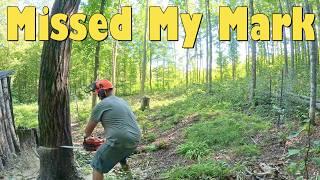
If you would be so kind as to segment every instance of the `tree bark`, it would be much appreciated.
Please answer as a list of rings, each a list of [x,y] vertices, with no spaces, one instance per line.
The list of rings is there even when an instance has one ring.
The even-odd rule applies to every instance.
[[[141,77],[140,94],[142,97],[145,93],[145,86],[146,74],[146,70],[147,54],[147,33],[148,27],[147,29],[148,21],[148,8],[149,0],[145,0],[146,5],[145,10],[145,27],[144,36],[143,51],[143,58],[141,67],[142,69]]]
[[[255,107],[255,102],[254,97],[255,99],[256,83],[256,41],[252,40],[251,39],[251,44],[252,52],[251,50],[252,56],[251,73],[251,84],[249,100],[250,100],[251,106]],[[251,18],[254,15],[253,0],[250,0],[249,4],[250,14]]]
[[[290,71],[290,78],[293,79],[295,75],[295,58],[294,51],[293,34],[293,29],[291,25],[290,30],[290,58],[291,62]],[[292,6],[290,1],[288,0],[286,0],[286,4],[288,11],[292,18]]]
[[[153,56],[152,58],[153,54],[152,49],[152,44],[150,44],[149,51],[150,51],[149,58],[149,62],[150,60],[149,65],[149,82],[150,90],[152,93],[152,60]]]
[[[102,42],[98,41],[96,46],[95,53],[95,59],[94,74],[93,81],[97,81],[98,79],[99,73],[98,75],[100,60],[100,55],[101,43]],[[101,3],[100,9],[99,13],[102,14],[104,14],[104,12],[106,4],[106,0],[102,0]],[[94,92],[92,95],[92,109],[94,108],[96,104],[97,98],[96,98],[97,96]]]
[[[284,27],[283,29],[283,39],[284,53],[285,67],[285,71],[284,71],[286,78],[288,75],[288,58],[287,45],[286,32]],[[283,14],[283,11],[281,1],[279,0],[279,5],[280,13]]]
[[[186,88],[188,88],[189,82],[189,49],[187,49],[186,52],[186,68],[185,72],[186,74],[185,73],[186,83]],[[185,0],[186,12],[187,14],[189,10],[188,9],[188,0]]]
[[[117,75],[117,58],[118,42],[115,40],[114,39],[112,50],[112,83],[115,88],[117,83],[116,77],[117,79],[116,73]]]
[[[186,67],[185,74],[186,84],[186,88],[188,88],[189,80],[189,49],[187,49],[186,52]]]
[[[315,125],[315,119],[316,107],[317,87],[317,66],[319,57],[318,54],[318,45],[317,38],[315,41],[311,41],[310,43],[311,47],[310,66],[310,102],[309,113],[310,123],[314,125]],[[309,0],[304,0],[306,8],[307,13],[313,13],[313,10],[308,1]],[[317,33],[315,30],[315,37],[317,37]],[[314,23],[313,26],[314,27],[315,27]]]
[[[206,82],[208,86],[209,84],[209,55],[210,57],[209,53],[210,55],[209,50],[209,19],[208,21],[209,17],[207,4],[207,0],[205,1],[205,5],[206,21]]]
[[[50,40],[44,42],[42,51],[39,84],[39,99],[38,97],[39,114],[40,146],[39,150],[40,160],[40,166],[39,179],[53,180],[60,179],[62,180],[66,179],[80,179],[74,164],[74,158],[72,149],[63,149],[58,147],[65,145],[72,146],[72,141],[70,119],[69,85],[68,81],[69,71],[69,65],[72,43],[70,39],[63,41],[58,41]],[[52,10],[52,15],[59,13],[67,14],[69,16],[77,12],[81,0],[73,0],[65,1],[55,0]],[[51,33],[52,29],[50,24],[49,30]],[[69,22],[66,23],[69,27]]]
[[[208,27],[209,43],[209,57],[208,62],[209,60],[208,77],[209,84],[208,91],[211,92],[212,90],[212,38],[213,40],[212,35],[211,29],[212,31],[211,22],[211,16],[209,0],[206,0],[207,19]]]
[[[9,76],[4,78],[0,79],[0,170],[4,169],[13,154],[20,152],[20,148],[18,139],[16,135],[15,130],[14,119],[12,109],[12,99],[10,91],[10,80]]]

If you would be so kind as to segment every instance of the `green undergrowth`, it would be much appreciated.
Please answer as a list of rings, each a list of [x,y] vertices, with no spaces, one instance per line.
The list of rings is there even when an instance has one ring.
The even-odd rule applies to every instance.
[[[231,166],[228,164],[224,162],[220,161],[207,161],[205,162],[201,162],[187,166],[183,167],[176,167],[172,169],[168,172],[164,174],[163,173],[164,178],[172,180],[187,179],[193,180],[196,179],[213,179],[211,178],[220,179],[226,179],[230,176],[234,174],[243,170],[243,167],[240,165]]]
[[[235,148],[238,154],[249,155],[254,154],[258,154],[259,150],[252,145],[252,140],[250,137],[258,133],[261,133],[267,130],[270,126],[268,122],[261,118],[253,116],[248,116],[244,114],[235,112],[226,111],[218,116],[216,116],[212,119],[208,119],[204,121],[199,122],[190,127],[185,130],[185,142],[177,147],[177,152],[184,155],[189,158],[194,159],[198,159],[207,155],[216,150]]]
[[[15,123],[17,127],[34,128],[38,126],[38,109],[36,104],[18,104],[20,105],[15,105],[13,109],[14,111],[14,113]]]

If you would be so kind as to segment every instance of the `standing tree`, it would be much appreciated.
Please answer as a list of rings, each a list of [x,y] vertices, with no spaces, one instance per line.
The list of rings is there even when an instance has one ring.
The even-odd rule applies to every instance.
[[[145,29],[144,34],[143,51],[143,58],[141,67],[142,72],[141,77],[140,94],[143,95],[144,95],[145,91],[145,87],[146,73],[147,54],[147,33],[148,17],[148,6],[149,0],[146,0],[145,3],[146,4],[145,11]]]
[[[256,53],[256,41],[252,40],[251,41],[251,45],[252,51],[251,49],[252,56],[251,73],[251,81],[250,94],[249,99],[250,97],[250,102],[252,106],[255,106],[255,102],[254,97],[255,99],[256,82],[256,58],[257,60]],[[250,0],[249,2],[250,16],[252,17],[254,15],[253,0]]]
[[[310,42],[311,46],[310,66],[310,104],[309,113],[310,123],[314,125],[315,125],[315,115],[316,109],[317,85],[317,65],[319,61],[318,48],[318,44],[317,40]],[[306,8],[307,13],[313,13],[313,10],[311,5],[310,7],[308,0],[304,0]],[[317,37],[317,34],[315,30],[315,37]],[[313,26],[314,27],[315,27],[314,23]]]
[[[95,82],[98,78],[98,73],[100,61],[100,55],[101,43],[99,40],[96,45],[95,54],[95,58],[94,75],[93,79]],[[106,4],[106,0],[102,0],[101,3],[100,9],[99,13],[101,14],[105,13],[104,12]],[[94,108],[96,104],[96,95],[94,92],[92,95],[92,108]]]
[[[186,49],[186,67],[185,71],[186,75],[185,73],[186,83],[186,88],[188,88],[189,82],[189,49]],[[189,13],[188,6],[188,0],[185,0],[185,3],[186,13]]]
[[[234,33],[231,37],[231,40],[229,46],[229,58],[231,59],[232,65],[232,79],[235,80],[236,78],[236,66],[238,62],[238,42],[237,42],[235,34]]]
[[[290,30],[290,64],[291,62],[290,71],[290,78],[293,79],[295,75],[295,58],[294,51],[293,34],[293,29],[291,25]],[[290,15],[292,16],[292,6],[290,0],[286,0],[286,3],[287,9]]]
[[[74,162],[74,158],[72,149],[63,149],[58,147],[65,145],[72,145],[72,141],[70,119],[69,92],[68,75],[69,77],[69,64],[72,41],[68,39],[64,41],[58,41],[50,40],[44,42],[41,57],[41,64],[39,82],[39,97],[38,99],[39,113],[40,145],[39,151],[40,159],[40,166],[39,179],[53,180],[62,179],[70,180],[79,178]],[[62,13],[69,16],[77,12],[81,0],[70,0],[66,1],[56,0],[53,5],[51,15]],[[50,33],[53,29],[50,24],[49,31]],[[65,23],[69,26],[69,21]]]
[[[116,77],[117,71],[117,57],[118,45],[118,41],[116,40],[114,40],[112,44],[112,64],[111,62],[112,66],[112,83],[114,87],[116,87],[117,81],[117,75]],[[120,13],[121,7],[121,0],[119,0],[118,5],[118,10]],[[116,92],[116,88],[115,91],[113,92]],[[106,0],[102,0],[104,1]]]
[[[285,71],[284,71],[286,78],[288,75],[288,54],[287,45],[286,32],[284,27],[283,29],[283,39],[284,53],[285,67]],[[283,14],[283,11],[281,1],[279,0],[279,5],[280,13]]]
[[[209,5],[210,5],[209,0],[206,0],[206,8],[207,22],[207,26],[208,32],[207,30],[208,42],[208,52],[209,50],[207,57],[208,55],[208,87],[208,91],[211,92],[212,88],[212,56],[213,58],[212,52],[213,54],[212,47],[212,34],[211,17],[211,13]]]

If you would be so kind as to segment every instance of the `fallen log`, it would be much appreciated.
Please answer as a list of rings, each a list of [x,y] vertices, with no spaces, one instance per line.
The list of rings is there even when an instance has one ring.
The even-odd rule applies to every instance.
[[[305,106],[309,107],[310,103],[310,98],[306,96],[303,96],[292,93],[286,93],[287,96],[291,98],[288,98],[289,101],[300,104],[304,104]],[[319,111],[320,111],[320,100],[317,100],[316,103],[316,110]]]

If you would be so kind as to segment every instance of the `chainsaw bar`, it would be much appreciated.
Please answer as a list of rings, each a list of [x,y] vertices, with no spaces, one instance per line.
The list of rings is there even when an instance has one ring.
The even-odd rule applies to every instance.
[[[59,146],[60,148],[73,149],[83,149],[83,146],[79,146],[81,145],[77,146]]]

